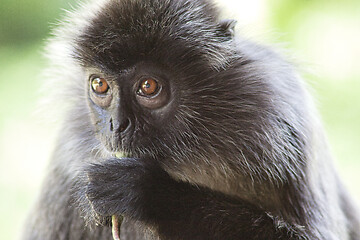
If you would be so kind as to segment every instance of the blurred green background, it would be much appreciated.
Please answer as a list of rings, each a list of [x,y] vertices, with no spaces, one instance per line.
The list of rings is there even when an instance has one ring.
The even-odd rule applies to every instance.
[[[359,203],[360,201],[360,158],[358,154],[360,144],[360,0],[354,0],[223,0],[218,4],[226,6],[224,17],[229,18],[237,18],[240,32],[247,37],[269,45],[274,45],[284,50],[285,54],[299,66],[312,89],[326,129],[331,147],[336,159],[336,164],[346,184]],[[46,60],[41,56],[51,28],[58,23],[65,11],[60,9],[71,9],[75,1],[63,0],[0,0],[0,11],[0,217],[0,239],[17,239],[24,218],[36,196],[52,146],[54,134],[52,125],[41,121],[36,112],[38,101],[41,97],[38,91],[43,80],[40,76],[41,72],[46,65]]]

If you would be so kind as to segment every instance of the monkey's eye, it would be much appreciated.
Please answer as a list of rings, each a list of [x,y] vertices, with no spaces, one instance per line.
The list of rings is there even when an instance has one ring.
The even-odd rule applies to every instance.
[[[108,83],[107,82],[104,78],[97,77],[93,77],[91,80],[91,87],[94,92],[98,94],[104,94],[108,91],[109,87]]]
[[[168,101],[169,93],[168,95],[168,90],[167,86],[162,84],[162,82],[150,77],[145,77],[147,78],[141,78],[135,87],[136,87],[136,98],[138,102],[141,105],[146,108],[151,109],[156,109],[161,107],[165,105]]]
[[[137,92],[137,94],[144,96],[146,96],[150,97],[154,95],[161,90],[161,89],[157,81],[153,79],[149,78],[147,79],[143,79],[140,84],[139,88]]]

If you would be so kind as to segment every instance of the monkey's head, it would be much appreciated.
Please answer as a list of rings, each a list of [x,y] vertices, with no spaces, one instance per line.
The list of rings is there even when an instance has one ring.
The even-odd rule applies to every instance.
[[[271,84],[276,85],[278,80],[267,78],[267,71],[261,72],[263,65],[257,63],[259,56],[247,54],[257,47],[250,45],[246,47],[234,40],[234,20],[220,20],[216,8],[206,0],[107,0],[100,6],[75,17],[81,26],[72,26],[70,21],[67,27],[71,34],[67,34],[73,48],[71,56],[86,74],[81,79],[87,101],[92,128],[90,135],[94,135],[108,152],[124,152],[127,156],[138,157],[148,155],[167,160],[162,164],[169,166],[184,163],[197,166],[197,160],[209,165],[214,164],[213,158],[227,159],[227,167],[240,159],[245,167],[249,166],[249,161],[263,161],[266,153],[273,158],[275,149],[285,153],[282,149],[276,149],[271,131],[279,135],[278,125],[284,125],[284,121],[274,114],[275,111],[289,109],[288,104],[274,103],[283,96],[275,96]],[[291,130],[280,126],[281,130],[290,138]],[[78,102],[79,107],[88,108]],[[264,151],[269,146],[269,152]],[[276,110],[271,108],[276,105]]]
[[[102,10],[97,13],[83,33],[77,40],[77,57],[87,71],[85,82],[92,120],[97,136],[110,152],[122,151],[133,156],[144,154],[174,156],[185,156],[196,153],[201,154],[217,149],[213,144],[222,144],[218,138],[225,134],[221,129],[228,124],[228,119],[234,110],[231,101],[238,96],[233,89],[239,83],[225,82],[223,73],[237,55],[232,48],[232,21],[219,21],[213,6],[206,1],[135,1],[124,0],[122,1],[109,1]]]

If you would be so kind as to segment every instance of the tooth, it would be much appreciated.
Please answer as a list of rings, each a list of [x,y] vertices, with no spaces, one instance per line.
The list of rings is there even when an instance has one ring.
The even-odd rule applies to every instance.
[[[123,219],[123,217],[121,216],[118,217],[114,215],[112,217],[112,231],[113,239],[116,240],[120,240],[120,229]]]

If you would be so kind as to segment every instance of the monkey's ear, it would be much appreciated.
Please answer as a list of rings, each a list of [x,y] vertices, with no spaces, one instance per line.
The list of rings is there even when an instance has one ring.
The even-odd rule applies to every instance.
[[[235,33],[235,28],[237,21],[232,19],[224,19],[219,22],[219,26],[222,31],[231,37],[233,37]]]

